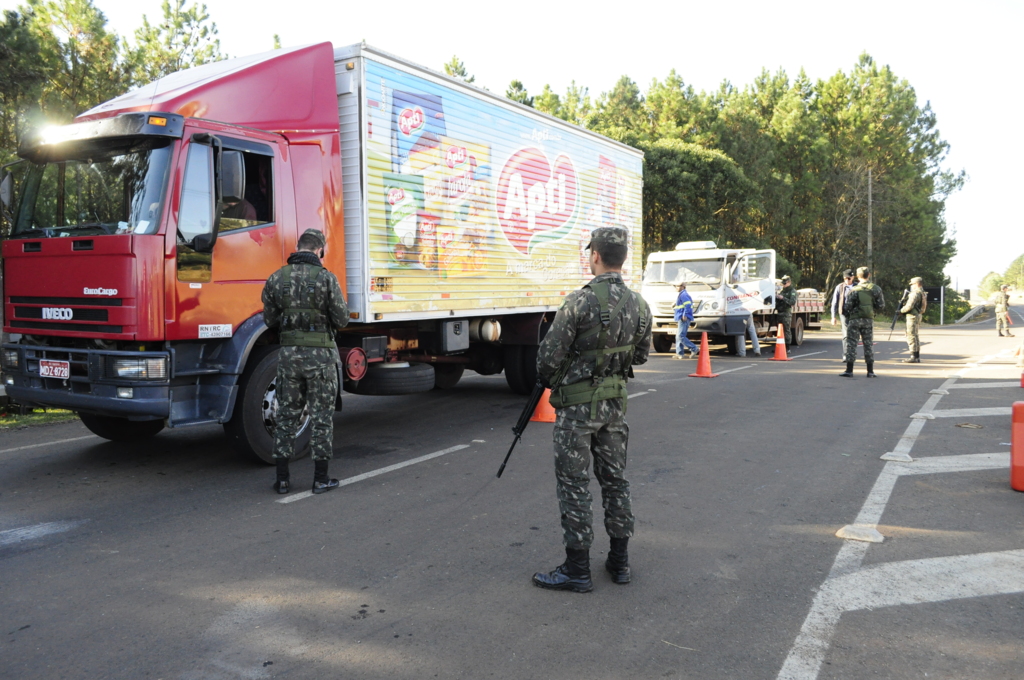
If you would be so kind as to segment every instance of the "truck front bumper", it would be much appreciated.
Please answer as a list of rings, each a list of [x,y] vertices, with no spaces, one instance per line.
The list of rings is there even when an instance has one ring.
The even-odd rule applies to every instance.
[[[18,351],[17,366],[5,365],[4,372],[7,378],[6,391],[10,398],[25,405],[60,408],[102,415],[140,420],[164,419],[168,417],[171,403],[169,380],[129,380],[109,377],[109,360],[114,357],[141,358],[166,358],[170,369],[170,358],[168,352],[124,352],[97,350],[84,350],[10,344],[5,344],[2,349]],[[65,379],[39,376],[39,359],[67,361],[71,364],[71,375]],[[123,388],[131,388],[129,398]],[[117,396],[120,388],[123,396]]]

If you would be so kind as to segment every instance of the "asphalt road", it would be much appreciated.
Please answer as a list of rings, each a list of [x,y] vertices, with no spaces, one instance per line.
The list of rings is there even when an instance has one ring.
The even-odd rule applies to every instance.
[[[629,470],[638,529],[630,547],[634,583],[616,587],[602,570],[608,540],[599,526],[592,556],[596,591],[584,595],[543,591],[529,584],[533,571],[552,569],[562,558],[549,424],[532,424],[500,480],[494,478],[522,403],[498,377],[467,377],[452,391],[405,397],[349,397],[337,418],[333,477],[349,479],[446,450],[442,455],[357,480],[337,491],[284,504],[271,490],[272,469],[251,464],[231,451],[217,426],[164,432],[143,446],[118,445],[93,437],[78,423],[6,432],[0,442],[0,678],[150,678],[154,679],[395,678],[1021,678],[1024,672],[1024,496],[1009,488],[1010,403],[1024,398],[1009,351],[1021,340],[997,338],[992,321],[953,329],[925,329],[921,366],[896,364],[906,347],[902,339],[879,343],[878,380],[837,377],[842,367],[837,335],[812,332],[788,363],[713,354],[714,380],[688,379],[696,364],[655,354],[631,382]],[[313,478],[309,459],[293,464],[293,486],[301,492]],[[884,543],[838,539],[835,532],[852,523]],[[914,463],[885,462],[881,454],[908,452]]]

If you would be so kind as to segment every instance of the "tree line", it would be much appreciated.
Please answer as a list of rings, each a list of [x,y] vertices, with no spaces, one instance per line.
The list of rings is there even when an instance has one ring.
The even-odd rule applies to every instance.
[[[989,272],[982,280],[979,286],[980,293],[987,298],[994,292],[1000,289],[1002,285],[1010,285],[1015,291],[1020,291],[1024,290],[1024,253],[1013,261],[1002,274],[995,272]]]
[[[803,70],[792,79],[785,71],[762,71],[744,88],[724,81],[715,92],[695,91],[674,68],[663,80],[654,79],[644,92],[629,76],[622,76],[612,89],[595,98],[574,80],[561,96],[546,84],[540,93],[532,96],[520,80],[512,80],[505,97],[644,150],[644,253],[672,249],[678,241],[713,240],[721,246],[777,249],[780,275],[789,273],[799,285],[828,290],[840,280],[843,269],[870,264],[893,304],[911,276],[922,276],[926,286],[947,285],[943,269],[956,252],[956,243],[944,220],[945,200],[965,183],[966,175],[943,168],[949,146],[939,133],[936,115],[927,102],[920,102],[911,84],[863,53],[848,72],[840,71],[829,78],[812,81]],[[450,76],[467,77],[465,65],[456,57],[444,67]],[[873,248],[869,259],[867,234],[870,195]]]
[[[725,82],[714,92],[696,91],[674,70],[644,89],[623,75],[611,90],[594,97],[574,80],[562,95],[547,86],[532,96],[520,80],[512,80],[505,94],[511,99],[644,150],[644,253],[673,248],[678,241],[713,240],[723,246],[775,248],[778,253],[779,274],[789,273],[799,285],[828,289],[845,268],[868,264],[866,232],[870,175],[873,234],[872,264],[877,280],[888,292],[902,289],[910,276],[921,275],[927,285],[945,284],[943,269],[955,253],[955,240],[944,222],[945,198],[962,186],[966,176],[943,168],[949,144],[940,137],[935,112],[919,100],[911,84],[864,53],[850,70],[814,82],[802,71],[796,76],[764,70],[744,88]],[[116,35],[92,0],[28,0],[15,10],[5,10],[0,29],[0,164],[13,159],[20,134],[35,122],[66,122],[84,110],[169,73],[224,58],[215,24],[203,3],[164,0],[158,21],[145,17],[131,39]],[[443,67],[449,74],[473,82],[462,61],[456,57]]]

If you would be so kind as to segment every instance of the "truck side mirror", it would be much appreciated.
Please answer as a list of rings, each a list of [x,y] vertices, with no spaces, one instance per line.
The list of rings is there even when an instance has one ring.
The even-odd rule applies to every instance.
[[[217,136],[204,133],[198,133],[192,136],[193,142],[211,146],[213,153],[213,178],[214,206],[212,231],[196,234],[189,244],[196,253],[211,253],[216,242],[219,230],[220,216],[223,206],[223,180],[222,176],[224,152],[222,142]]]
[[[0,203],[9,210],[12,206],[13,200],[13,174],[8,170],[0,183]]]

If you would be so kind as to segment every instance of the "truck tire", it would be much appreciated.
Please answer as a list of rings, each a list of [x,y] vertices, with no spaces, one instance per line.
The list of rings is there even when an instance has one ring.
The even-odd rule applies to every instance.
[[[235,449],[255,461],[273,465],[274,431],[277,410],[276,379],[280,346],[266,345],[254,349],[239,382],[234,411],[230,420],[224,424],[225,433]],[[292,461],[308,455],[312,431],[308,416],[305,412],[296,437]]]
[[[359,382],[356,390],[357,394],[378,396],[412,394],[432,390],[435,385],[435,370],[432,365],[424,363],[417,363],[407,364],[404,362],[392,364],[376,363],[370,365],[366,374]]]
[[[94,415],[79,413],[79,417],[84,425],[93,433],[110,441],[125,442],[138,441],[152,437],[164,429],[164,420],[132,421],[126,418]]]
[[[805,324],[803,317],[798,316],[794,318],[792,323],[793,325],[791,333],[792,344],[798,347],[803,344]]]
[[[660,333],[656,333],[652,335],[652,345],[655,352],[662,353],[667,353],[671,352],[675,339],[672,335]]]
[[[461,364],[436,364],[434,367],[434,389],[446,390],[456,386],[464,373],[465,366]]]
[[[539,347],[535,345],[505,345],[504,350],[504,366],[506,381],[512,391],[517,394],[526,395],[531,393],[537,380],[536,362]]]

